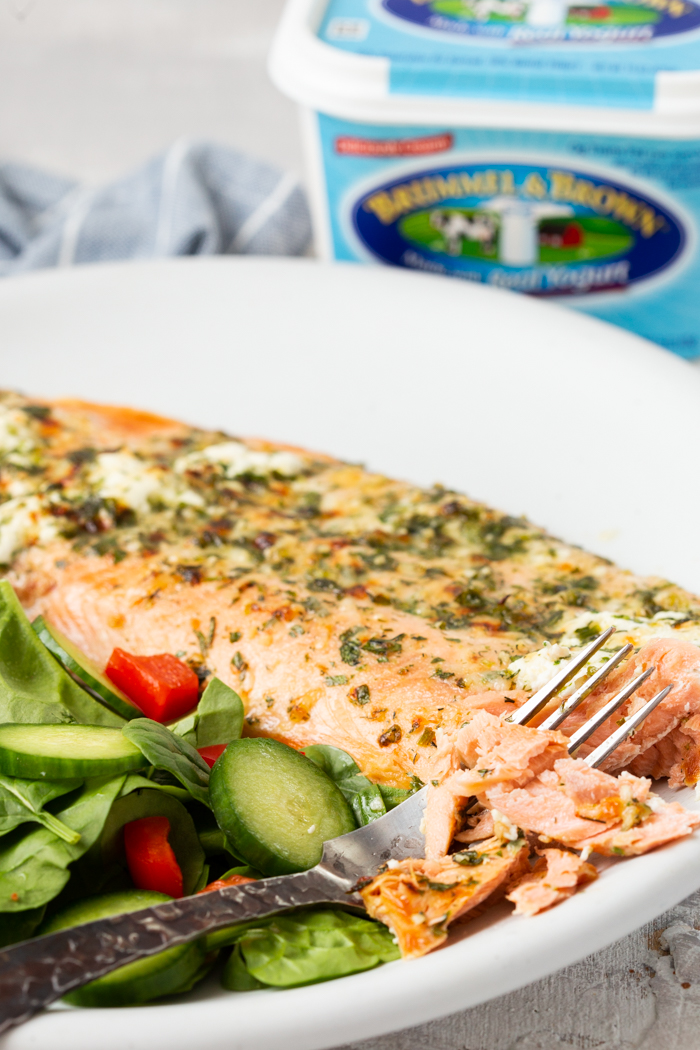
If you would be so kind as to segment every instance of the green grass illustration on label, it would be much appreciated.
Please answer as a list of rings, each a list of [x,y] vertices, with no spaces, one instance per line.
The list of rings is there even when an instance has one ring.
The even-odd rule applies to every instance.
[[[574,263],[614,256],[627,252],[634,244],[634,234],[622,224],[608,218],[591,216],[573,216],[575,217],[543,219],[538,226],[538,262],[542,264]],[[435,227],[432,210],[419,211],[406,216],[398,223],[399,232],[409,242],[435,253],[474,258],[495,263],[499,261],[499,216],[475,208],[451,209],[442,209],[446,214],[459,214],[473,222],[488,214],[496,228],[494,238],[477,240],[462,236],[457,246]]]

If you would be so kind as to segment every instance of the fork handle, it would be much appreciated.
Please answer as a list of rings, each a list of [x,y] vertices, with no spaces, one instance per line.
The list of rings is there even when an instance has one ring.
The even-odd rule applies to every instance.
[[[331,878],[317,868],[306,872],[230,887],[168,902],[145,909],[102,919],[24,942],[0,952],[0,1033],[27,1020],[41,1009],[71,991],[128,963],[236,923],[264,917],[289,908],[322,903],[348,902],[348,894]]]

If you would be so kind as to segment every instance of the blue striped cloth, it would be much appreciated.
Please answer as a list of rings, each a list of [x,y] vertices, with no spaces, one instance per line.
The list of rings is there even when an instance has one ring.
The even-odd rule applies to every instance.
[[[226,146],[180,139],[163,155],[115,182],[101,187],[86,187],[68,179],[15,163],[0,164],[0,276],[42,268],[102,261],[190,255],[231,254],[296,255],[305,253],[311,238],[309,214],[303,189],[292,175]]]

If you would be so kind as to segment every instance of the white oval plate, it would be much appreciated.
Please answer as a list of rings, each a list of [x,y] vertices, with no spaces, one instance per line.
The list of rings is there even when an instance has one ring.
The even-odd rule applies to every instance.
[[[694,465],[700,450],[700,375],[688,364],[626,332],[574,312],[485,287],[384,268],[326,265],[300,260],[216,258],[88,267],[17,278],[0,283],[1,384],[45,396],[76,396],[139,406],[240,434],[257,434],[319,449],[419,483],[444,482],[515,514],[524,512],[551,531],[641,572],[664,575],[700,591],[700,559],[697,540],[700,500]],[[283,992],[221,993],[212,981],[181,1001],[136,1009],[52,1010],[0,1038],[0,1050],[189,1050],[205,1041],[208,1050],[316,1050],[414,1025],[510,991],[600,949],[660,913],[700,886],[700,836],[646,856],[608,865],[597,882],[560,907],[533,919],[515,918],[503,908],[463,928],[461,941],[431,955],[328,983]],[[692,791],[678,796],[693,806]]]

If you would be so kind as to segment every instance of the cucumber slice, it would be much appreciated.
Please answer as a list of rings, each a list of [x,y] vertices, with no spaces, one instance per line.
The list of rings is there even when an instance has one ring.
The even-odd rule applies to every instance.
[[[243,738],[231,742],[212,770],[210,780],[210,795],[213,811],[234,852],[266,875],[281,875],[309,869],[320,861],[324,841],[356,829],[353,813],[341,792],[325,773],[307,758],[281,742],[263,738]]]
[[[108,705],[119,714],[128,719],[142,716],[141,710],[99,670],[97,666],[75,647],[71,641],[56,628],[45,621],[40,615],[32,623],[32,627],[45,646],[65,669],[98,700]]]
[[[0,726],[0,772],[10,776],[31,779],[64,779],[114,775],[143,768],[148,764],[141,751],[124,736],[120,729],[100,726],[75,724],[29,724],[5,723]]]
[[[171,994],[190,986],[196,976],[204,976],[205,951],[200,941],[173,947],[157,954],[128,964],[66,995],[64,1000],[74,1005],[88,1007],[103,1007],[133,1005]],[[52,933],[98,919],[133,911],[169,901],[171,897],[157,892],[137,890],[126,890],[121,892],[83,899],[70,905],[50,918],[38,931],[39,935]]]

